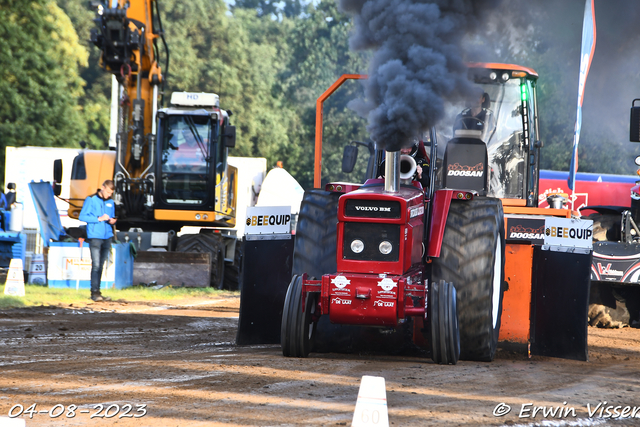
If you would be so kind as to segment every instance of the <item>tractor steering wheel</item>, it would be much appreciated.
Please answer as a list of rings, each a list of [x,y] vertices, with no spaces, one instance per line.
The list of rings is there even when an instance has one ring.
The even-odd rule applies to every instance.
[[[461,127],[459,129],[472,130],[483,130],[485,125],[485,121],[474,116],[468,116],[464,117],[461,117],[459,122]]]

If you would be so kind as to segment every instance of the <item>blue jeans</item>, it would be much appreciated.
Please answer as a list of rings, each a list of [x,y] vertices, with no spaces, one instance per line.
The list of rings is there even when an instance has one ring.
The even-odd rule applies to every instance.
[[[94,239],[96,238],[90,240],[90,248],[92,264],[91,273],[91,293],[92,295],[100,293],[100,286],[102,273],[104,264],[107,260],[111,249],[111,238],[105,239]]]

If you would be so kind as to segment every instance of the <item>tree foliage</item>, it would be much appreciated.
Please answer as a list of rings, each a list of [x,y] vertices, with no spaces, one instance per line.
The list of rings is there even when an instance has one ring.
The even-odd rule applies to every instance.
[[[323,0],[315,6],[309,5],[306,10],[306,18],[296,20],[288,41],[288,65],[281,75],[282,90],[290,108],[298,112],[298,117],[289,133],[293,141],[292,159],[287,162],[286,166],[306,188],[313,185],[313,171],[316,101],[319,96],[334,83],[339,76],[346,73],[364,73],[367,66],[367,54],[353,52],[348,49],[348,40],[352,24],[349,17],[339,11],[333,0]],[[362,94],[362,86],[354,82],[345,84],[332,95],[324,105],[323,150],[322,181],[349,179],[340,173],[342,147],[352,140],[368,140],[365,121],[348,108],[348,103]],[[361,161],[356,169],[356,178],[351,178],[359,181],[366,163]]]
[[[79,66],[87,66],[87,52],[78,42],[77,34],[68,17],[53,1],[41,0],[29,0],[26,5],[24,1],[4,1],[0,8],[0,97],[3,101],[0,105],[0,161],[4,163],[4,147],[32,145],[47,146],[63,146],[71,143],[70,135],[83,133],[84,126],[78,101],[83,95],[83,81],[78,74]]]
[[[303,10],[303,6],[301,0],[286,0],[282,1],[264,0],[238,0],[232,5],[231,9],[234,13],[239,9],[246,9],[254,11],[257,15],[261,17],[263,16],[282,19],[283,17],[292,18],[300,16]]]
[[[305,188],[313,186],[313,172],[316,99],[343,73],[366,73],[371,52],[350,52],[348,39],[353,26],[351,17],[340,12],[334,0],[322,0],[318,2],[257,0],[238,0],[230,7],[222,0],[162,0],[158,1],[171,56],[165,99],[175,90],[218,92],[223,108],[233,111],[232,122],[238,127],[238,142],[231,155],[266,157],[271,166],[280,160]],[[0,106],[0,145],[75,145],[84,138],[91,148],[105,148],[108,141],[111,76],[99,68],[99,51],[88,42],[95,12],[88,8],[86,0],[5,0],[0,7],[0,94],[4,102]],[[568,169],[574,127],[583,2],[575,0],[566,2],[513,0],[485,23],[483,33],[467,35],[468,60],[521,63],[540,72],[538,105],[542,124],[543,168]],[[603,0],[597,0],[598,42],[586,92],[580,154],[580,171],[619,173],[633,173],[632,157],[640,150],[628,142],[628,106],[633,96],[627,94],[629,84],[638,86],[638,60],[631,54],[638,38],[633,31],[612,31],[618,26],[632,30],[635,6],[607,8]],[[363,95],[362,85],[357,81],[346,83],[324,104],[323,180],[360,180],[369,154],[361,148],[355,174],[347,175],[340,173],[342,147],[351,141],[367,141],[366,122],[349,109],[349,102]],[[615,104],[614,95],[624,99],[624,107]]]
[[[88,7],[86,0],[59,0],[58,4],[69,17],[77,33],[80,45],[88,52],[89,56],[87,63],[82,65],[79,70],[80,76],[85,83],[85,94],[77,100],[82,114],[84,126],[82,134],[77,135],[74,142],[76,146],[79,141],[83,140],[87,142],[90,149],[107,149],[110,123],[110,102],[111,76],[99,67],[100,51],[89,41],[91,29],[95,27],[93,20],[95,16],[95,11]]]

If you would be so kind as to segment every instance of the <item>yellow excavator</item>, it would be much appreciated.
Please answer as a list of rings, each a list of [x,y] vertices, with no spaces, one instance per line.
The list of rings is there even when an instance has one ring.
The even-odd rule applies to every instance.
[[[208,286],[237,288],[238,272],[235,234],[229,229],[235,225],[237,169],[227,164],[228,148],[235,146],[236,132],[230,121],[231,112],[221,109],[218,95],[211,93],[173,92],[169,106],[163,109],[164,89],[169,62],[169,52],[165,39],[157,0],[100,0],[90,2],[97,14],[95,21],[98,26],[91,31],[91,42],[101,50],[100,67],[113,75],[112,123],[115,145],[111,150],[83,150],[73,162],[70,186],[69,217],[78,218],[84,199],[95,192],[105,180],[112,179],[115,184],[114,200],[116,205],[118,239],[133,242],[138,250],[137,267],[146,281],[161,280],[188,286]],[[54,169],[54,191],[59,194],[62,175],[61,162],[56,162]],[[196,234],[178,234],[183,226],[201,227]],[[197,266],[203,267],[208,278],[192,274]],[[164,73],[159,64],[161,51],[164,58]],[[228,273],[225,281],[225,262]]]

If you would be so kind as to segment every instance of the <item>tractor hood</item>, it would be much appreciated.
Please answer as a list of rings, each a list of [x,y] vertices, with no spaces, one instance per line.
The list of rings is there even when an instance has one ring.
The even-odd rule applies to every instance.
[[[40,233],[45,247],[49,247],[49,240],[59,241],[60,237],[66,234],[61,222],[55,200],[51,183],[42,181],[40,182],[32,182],[28,184],[37,213],[40,227]]]
[[[397,192],[393,193],[385,191],[384,182],[369,183],[377,180],[370,180],[357,190],[347,193],[340,197],[339,203],[338,220],[347,221],[357,218],[371,218],[367,222],[379,219],[400,224],[406,223],[419,214],[417,213],[422,207],[421,215],[424,211],[424,196],[421,190],[411,185],[401,185]]]
[[[411,267],[421,263],[425,205],[423,192],[418,188],[402,184],[395,193],[385,191],[384,183],[380,183],[366,184],[357,190],[342,195],[339,200],[337,240],[337,270],[341,272],[372,274],[385,274],[400,275],[406,273]]]

